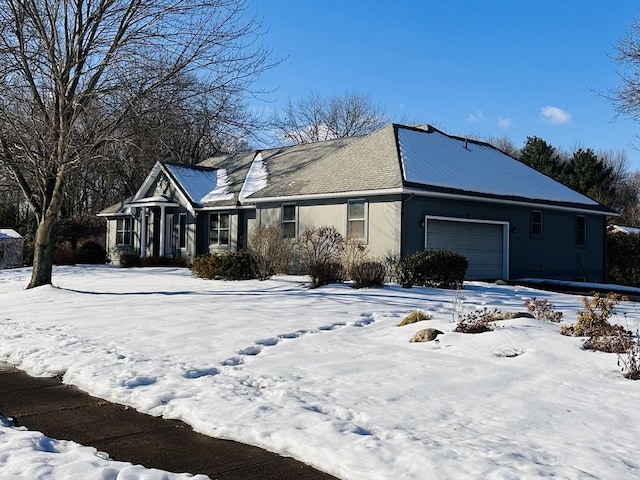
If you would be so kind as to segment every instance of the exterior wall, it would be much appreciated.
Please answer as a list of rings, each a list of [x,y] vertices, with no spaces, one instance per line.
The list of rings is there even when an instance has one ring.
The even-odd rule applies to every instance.
[[[401,205],[399,198],[377,197],[360,197],[356,200],[365,200],[366,208],[365,218],[367,251],[371,257],[400,256],[400,248]],[[334,226],[345,238],[347,233],[347,202],[356,198],[315,201],[284,202],[284,205],[297,205],[297,237],[308,227]],[[263,225],[280,225],[282,221],[282,203],[275,204],[262,204],[257,207],[256,223]]]
[[[576,213],[535,207],[530,208],[518,206],[414,196],[405,196],[402,215],[402,256],[424,249],[424,219],[427,215],[509,222],[509,279],[530,277],[566,280],[584,280],[596,282],[605,281],[605,216],[585,214],[587,223],[586,234],[586,246],[576,246],[575,241],[575,229]],[[543,216],[542,233],[541,237],[533,237],[530,232],[531,211],[540,210]]]
[[[7,239],[0,239],[0,269],[5,269],[22,267],[23,261],[23,248],[24,238],[9,238]]]

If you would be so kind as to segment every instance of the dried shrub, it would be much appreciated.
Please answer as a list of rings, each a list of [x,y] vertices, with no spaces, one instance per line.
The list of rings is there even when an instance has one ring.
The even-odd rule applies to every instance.
[[[618,354],[618,359],[617,363],[625,377],[632,380],[640,380],[640,336],[636,330],[635,339],[631,339],[630,345],[626,351]]]
[[[415,323],[422,321],[431,320],[432,316],[422,311],[412,311],[403,318],[396,326],[403,326]]]
[[[416,285],[427,286],[439,288],[456,288],[463,283],[468,267],[468,261],[464,256],[458,253],[446,250],[427,250],[412,254],[402,259],[396,267],[395,276],[397,282],[406,289]]]
[[[253,255],[255,260],[257,275],[260,280],[265,280],[278,273],[286,273],[291,263],[293,255],[293,247],[291,242],[285,238],[281,227],[270,225],[260,225],[251,230],[248,237],[247,248]]]
[[[594,293],[592,297],[582,297],[583,309],[578,311],[576,323],[573,328],[573,335],[593,337],[602,336],[609,336],[615,334],[619,331],[620,327],[611,325],[609,319],[615,312],[615,308],[618,304],[621,298],[618,294],[610,293],[603,297],[598,293]]]
[[[311,286],[315,288],[332,283],[341,282],[343,279],[343,269],[341,263],[341,255],[344,249],[344,241],[342,235],[333,227],[326,226],[322,227],[312,227],[305,229],[298,239],[298,255],[300,264],[304,270],[311,278]]]
[[[502,315],[497,309],[489,310],[484,306],[483,310],[469,313],[461,316],[454,330],[455,332],[466,333],[481,333],[494,330],[496,327],[494,322],[500,319]]]
[[[372,261],[364,261],[352,265],[351,270],[350,277],[353,282],[353,288],[378,288],[384,286],[386,273],[386,267],[383,262],[370,260]]]
[[[541,300],[534,297],[530,299],[525,300],[524,305],[529,313],[533,315],[535,319],[542,321],[547,321],[557,323],[561,321],[564,313],[554,310],[555,306],[546,299]]]
[[[347,279],[353,280],[353,274],[352,269],[357,265],[368,260],[368,255],[367,248],[363,241],[358,239],[349,239],[344,242],[344,248],[341,254],[341,262]]]
[[[583,342],[583,348],[587,350],[592,350],[610,353],[616,353],[621,354],[626,352],[632,346],[633,341],[629,332],[620,331],[614,335],[591,336]]]

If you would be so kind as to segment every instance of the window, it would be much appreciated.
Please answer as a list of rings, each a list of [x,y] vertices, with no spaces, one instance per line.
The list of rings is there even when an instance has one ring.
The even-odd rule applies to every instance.
[[[184,249],[182,248],[186,248],[186,215],[185,213],[181,213],[180,215],[179,213],[179,227],[178,225],[179,231],[179,248]]]
[[[116,245],[133,245],[133,219],[128,217],[125,217],[116,219]]]
[[[296,220],[296,205],[282,205],[282,226],[284,238],[293,239],[297,237],[296,232],[297,223]]]
[[[215,245],[229,245],[230,241],[230,231],[229,227],[230,221],[230,215],[227,213],[210,213],[210,244]]]
[[[536,237],[542,237],[542,212],[537,210],[531,211],[531,221],[530,228],[531,236]]]
[[[586,217],[581,215],[576,217],[575,230],[575,244],[578,246],[586,246]]]
[[[365,213],[365,200],[354,200],[348,202],[347,217],[347,240],[365,240],[366,236]]]

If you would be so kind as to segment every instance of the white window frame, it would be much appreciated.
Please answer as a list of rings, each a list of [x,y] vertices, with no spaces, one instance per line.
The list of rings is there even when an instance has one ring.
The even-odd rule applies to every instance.
[[[215,246],[228,247],[231,243],[231,217],[230,213],[222,212],[211,212],[209,215],[209,244]],[[221,232],[225,231],[229,232],[227,237],[228,241],[225,243],[220,242],[221,236]],[[221,220],[222,216],[227,216],[228,220],[227,227],[222,229],[221,225],[222,223]],[[217,226],[214,230],[212,227],[212,221],[214,217],[217,217]],[[212,232],[215,230],[217,233],[217,241],[214,242],[212,239]]]
[[[281,208],[281,223],[284,239],[296,239],[298,236],[298,209],[297,205],[293,204],[283,204]],[[285,208],[290,208],[288,207],[293,207],[294,216],[293,220],[285,220]],[[285,224],[293,224],[293,236],[286,236]]]
[[[134,223],[132,217],[117,217],[116,220],[115,237],[115,241],[116,245],[121,246],[132,246],[134,241]],[[129,240],[127,243],[127,235]]]
[[[187,213],[180,213],[178,220],[178,248],[182,250],[186,249],[187,245]]]
[[[368,202],[362,198],[354,199],[348,200],[346,207],[346,238],[349,242],[351,240],[357,241],[361,241],[364,243],[368,243]],[[363,218],[351,218],[350,213],[350,205],[354,204],[357,203],[363,203]],[[351,237],[351,222],[363,222],[363,237]]]

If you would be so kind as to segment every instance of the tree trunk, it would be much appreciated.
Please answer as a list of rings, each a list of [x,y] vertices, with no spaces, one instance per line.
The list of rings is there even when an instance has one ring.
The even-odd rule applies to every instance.
[[[36,233],[34,247],[34,254],[32,274],[30,282],[27,289],[45,285],[50,285],[52,282],[53,250],[54,244],[52,236],[53,227],[55,222],[55,217],[46,216],[39,224]]]

